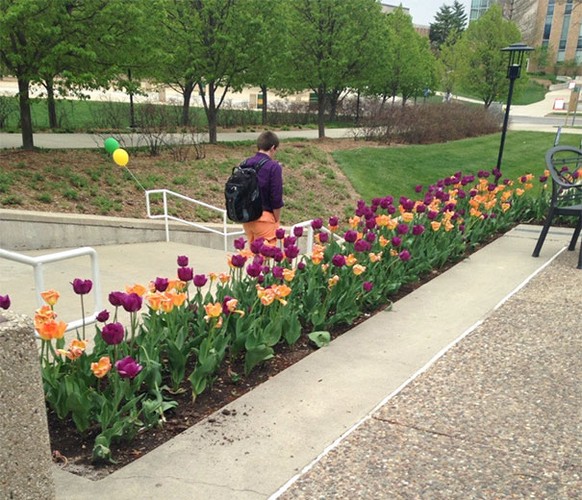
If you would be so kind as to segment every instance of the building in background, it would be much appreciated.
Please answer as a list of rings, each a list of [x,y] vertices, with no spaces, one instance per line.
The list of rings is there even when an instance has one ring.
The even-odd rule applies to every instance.
[[[492,4],[502,5],[504,16],[517,24],[522,34],[522,41],[536,48],[543,48],[542,57],[538,56],[533,68],[530,61],[530,69],[541,69],[552,70],[556,64],[566,66],[570,72],[578,72],[577,66],[582,64],[582,0],[472,0],[469,18],[471,22],[481,17]]]
[[[399,3],[396,5],[390,4],[386,2],[381,1],[380,3],[382,10],[383,13],[390,13],[392,12],[400,6],[401,8],[402,6],[403,11],[409,15],[410,15],[410,9],[405,7]]]

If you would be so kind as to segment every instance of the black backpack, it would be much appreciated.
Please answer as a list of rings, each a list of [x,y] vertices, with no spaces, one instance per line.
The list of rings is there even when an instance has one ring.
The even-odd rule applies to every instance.
[[[259,219],[262,213],[262,203],[257,176],[257,174],[262,167],[269,159],[263,159],[255,166],[248,166],[246,160],[239,165],[233,168],[232,174],[227,181],[225,185],[225,195],[227,216],[232,222],[243,223],[250,222]]]

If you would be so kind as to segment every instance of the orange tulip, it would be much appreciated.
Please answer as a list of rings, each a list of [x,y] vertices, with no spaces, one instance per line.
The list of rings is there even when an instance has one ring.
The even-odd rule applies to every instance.
[[[290,282],[294,279],[295,275],[295,269],[291,269],[285,268],[283,271],[283,277],[285,281]]]
[[[54,320],[57,316],[55,312],[52,310],[51,306],[45,305],[40,308],[35,312],[34,321],[35,328],[38,330],[41,325],[48,321]]]
[[[352,270],[355,275],[358,276],[362,274],[362,273],[366,271],[366,267],[362,265],[358,264],[355,264]]]
[[[346,264],[349,268],[350,267],[357,263],[357,259],[353,254],[349,254],[346,258]]]
[[[137,294],[138,296],[143,297],[147,291],[146,287],[140,284],[135,284],[131,286],[126,286],[126,293],[130,294],[133,293]]]
[[[111,369],[112,365],[109,356],[102,356],[98,362],[91,363],[90,369],[97,378],[103,378]]]
[[[56,291],[52,289],[42,292],[40,294],[44,301],[50,306],[54,306],[58,301],[60,297],[60,294]]]
[[[69,360],[74,360],[80,357],[85,351],[88,345],[88,341],[79,340],[74,338],[69,345],[68,350],[57,349],[58,354],[66,356]]]
[[[435,230],[435,232],[439,230],[441,226],[441,223],[437,221],[433,221],[431,222],[431,226],[433,230],[434,232]]]
[[[209,303],[204,305],[204,306],[206,313],[205,320],[208,321],[212,318],[216,318],[220,316],[222,312],[222,306],[220,302],[215,302],[217,303]]]
[[[61,339],[64,335],[68,324],[62,321],[58,322],[53,319],[38,325],[37,331],[42,340],[46,340]]]

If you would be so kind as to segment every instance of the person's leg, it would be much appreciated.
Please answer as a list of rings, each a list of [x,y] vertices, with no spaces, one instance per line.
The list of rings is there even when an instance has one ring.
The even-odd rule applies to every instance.
[[[259,238],[263,238],[265,242],[272,245],[276,244],[276,229],[280,226],[275,220],[274,215],[270,212],[265,211],[258,220],[243,224],[243,228],[247,237],[249,244]]]

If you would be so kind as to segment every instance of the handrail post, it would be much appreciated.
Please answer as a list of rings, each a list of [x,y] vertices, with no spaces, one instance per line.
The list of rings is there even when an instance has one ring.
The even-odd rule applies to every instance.
[[[228,248],[227,235],[227,216],[225,211],[223,214],[223,224],[224,244],[224,251],[226,252]]]
[[[165,222],[166,242],[170,242],[169,235],[169,222],[168,215],[167,196],[167,192],[165,189],[163,192],[164,216]]]

